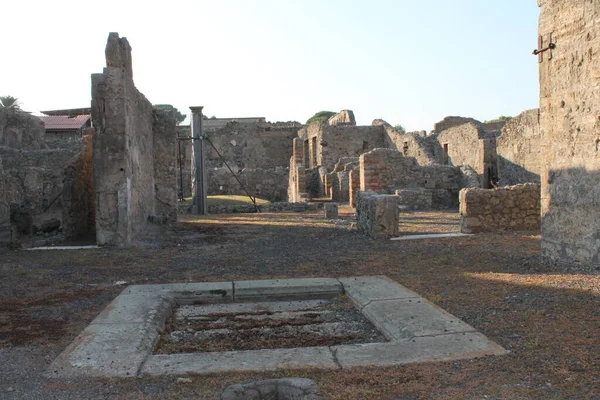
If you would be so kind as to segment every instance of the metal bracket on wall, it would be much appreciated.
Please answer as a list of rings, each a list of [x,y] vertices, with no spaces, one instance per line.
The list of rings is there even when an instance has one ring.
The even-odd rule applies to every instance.
[[[547,52],[548,60],[552,59],[552,51],[556,48],[556,44],[552,40],[552,33],[550,33],[545,36],[539,36],[538,41],[538,49],[534,50],[533,55],[538,55],[538,63],[542,63],[544,59],[544,52]]]

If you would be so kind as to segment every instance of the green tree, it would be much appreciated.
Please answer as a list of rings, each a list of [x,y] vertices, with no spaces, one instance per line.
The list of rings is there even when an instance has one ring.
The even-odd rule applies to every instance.
[[[405,128],[401,125],[400,124],[396,124],[395,126],[394,124],[394,129],[400,133],[406,133],[406,132]]]
[[[336,112],[328,111],[319,111],[314,115],[310,118],[308,119],[306,123],[307,125],[314,122],[323,123],[329,119],[332,116],[336,114]]]
[[[187,116],[186,114],[182,114],[177,108],[169,104],[159,104],[152,106],[156,109],[159,110],[168,111],[172,111],[178,125],[185,120]]]
[[[484,123],[489,123],[502,122],[506,122],[510,121],[513,117],[509,116],[501,116],[495,119],[489,120],[484,121]]]
[[[20,110],[20,105],[18,99],[12,96],[0,96],[0,107],[5,108],[9,108],[13,109]]]

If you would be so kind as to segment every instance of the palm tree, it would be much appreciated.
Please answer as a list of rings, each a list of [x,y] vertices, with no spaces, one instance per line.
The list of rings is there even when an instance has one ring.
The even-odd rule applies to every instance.
[[[0,96],[0,107],[5,108],[9,108],[18,110],[20,107],[18,99],[12,96]]]

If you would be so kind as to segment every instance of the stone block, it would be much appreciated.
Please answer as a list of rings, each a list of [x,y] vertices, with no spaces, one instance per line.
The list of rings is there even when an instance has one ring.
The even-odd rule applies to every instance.
[[[387,238],[397,236],[399,231],[399,214],[397,202],[397,196],[391,195],[379,195],[373,192],[359,191],[357,197],[357,227],[358,231],[373,238]]]
[[[328,219],[336,219],[339,217],[338,204],[332,203],[325,203],[324,206],[324,210],[325,218]]]
[[[305,378],[282,378],[275,379],[242,383],[229,386],[222,394],[221,400],[273,399],[286,400],[319,400],[319,387],[313,380]]]

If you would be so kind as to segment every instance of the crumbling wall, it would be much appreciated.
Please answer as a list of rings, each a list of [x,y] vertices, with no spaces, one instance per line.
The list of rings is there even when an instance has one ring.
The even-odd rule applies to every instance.
[[[369,191],[359,191],[356,199],[357,231],[375,239],[397,236],[399,232],[399,214],[397,197],[393,195],[384,195]]]
[[[414,157],[420,165],[428,165],[437,162],[434,155],[432,143],[425,131],[403,133],[399,132],[384,120],[376,119],[372,123],[373,126],[382,126],[386,134],[384,147],[398,150],[408,157]]]
[[[165,200],[169,195],[163,185],[166,174],[172,173],[174,178],[175,152],[166,151],[162,157],[155,154],[161,146],[165,147],[163,141],[168,138],[157,138],[156,144],[154,128],[155,118],[151,104],[142,93],[137,90],[134,84],[131,60],[131,48],[126,38],[119,38],[118,33],[110,33],[106,49],[106,67],[103,74],[92,74],[92,119],[97,132],[94,138],[94,178],[96,189],[96,231],[98,244],[126,245],[131,243],[144,229],[149,220],[158,217],[172,216],[176,214],[175,208],[169,210],[171,202]],[[171,140],[176,141],[176,136],[173,129]],[[157,124],[166,132],[162,122]],[[159,170],[163,168],[167,169],[164,173]],[[161,137],[161,132],[155,133]]]
[[[288,181],[289,173],[288,168],[278,167],[273,169],[264,170],[260,168],[254,169],[243,169],[236,174],[238,178],[251,196],[253,196],[275,202],[279,202],[287,200]],[[210,194],[221,195],[245,195],[245,193],[233,175],[225,168],[215,168],[207,170],[208,191]],[[301,199],[293,200],[289,201],[301,201]]]
[[[449,128],[436,135],[432,136],[431,140],[434,141],[434,151],[435,157],[441,165],[470,166],[478,175],[481,187],[488,188],[497,184],[497,165],[498,167],[496,148],[496,131],[484,131],[480,123],[476,121],[467,123]]]
[[[600,113],[599,82],[600,61],[597,50],[600,44],[600,1],[544,0],[541,4],[539,32],[545,48],[551,42],[557,44],[555,49],[541,53],[539,66],[540,74],[540,123],[543,151],[543,161],[541,177],[542,191],[542,255],[555,260],[596,266],[600,265],[600,208],[598,204],[600,189]]]
[[[341,157],[357,157],[361,154],[367,151],[385,146],[385,130],[383,126],[378,126],[324,125],[317,123],[312,123],[298,132],[299,137],[304,140],[304,147],[308,146],[305,152],[308,156],[308,160],[304,160],[306,167],[313,168],[319,166],[324,166],[330,171]]]
[[[82,137],[81,144],[82,151],[73,163],[65,168],[64,173],[62,198],[63,208],[62,214],[63,222],[63,231],[67,237],[83,237],[95,231],[95,197],[94,184],[93,145],[92,135]]]
[[[499,185],[502,186],[530,182],[540,183],[540,173],[542,161],[542,148],[540,127],[539,120],[539,109],[528,110],[513,118],[503,127],[501,136],[497,138],[498,169]]]
[[[292,154],[293,146],[293,139],[297,136],[298,128],[295,123],[288,126],[283,126],[262,122],[228,122],[224,127],[217,129],[203,128],[207,136],[233,170],[237,171],[244,168],[253,169],[259,168],[270,169],[277,167],[286,167]],[[224,166],[222,160],[212,146],[207,145],[207,168],[219,168]]]
[[[15,149],[22,149],[33,150],[45,148],[44,138],[45,130],[43,121],[39,118],[28,114],[16,109],[0,107],[0,146],[9,147]]]
[[[154,193],[155,206],[153,216],[164,222],[172,222],[176,220],[177,208],[177,165],[175,161],[177,156],[177,121],[171,111],[153,109],[153,125],[152,129],[153,145]]]
[[[363,191],[373,191],[377,193],[393,194],[398,189],[429,189],[432,197],[431,204],[433,208],[443,208],[454,207],[458,205],[458,197],[462,176],[460,169],[452,166],[433,165],[419,166],[415,159],[411,157],[404,157],[399,151],[388,149],[376,149],[362,155],[360,159],[360,186]]]
[[[327,125],[347,125],[356,126],[355,116],[352,110],[343,110],[338,113],[330,117],[327,121]]]
[[[442,120],[434,124],[434,128],[433,131],[439,133],[452,128],[467,124],[472,124],[477,126],[481,124],[480,121],[476,120],[472,118],[456,116],[447,116]]]
[[[529,183],[520,185],[491,189],[470,188],[460,190],[460,200],[461,232],[466,233],[487,232],[511,230],[537,230],[540,226],[540,184]]]
[[[181,198],[187,198],[192,197],[192,165],[191,161],[193,156],[193,148],[191,140],[179,140],[182,139],[191,137],[191,129],[189,125],[181,125],[177,127],[177,134],[178,140],[176,145],[178,155],[176,169],[176,177],[178,188],[178,196]]]
[[[34,225],[31,233],[38,236],[30,241],[32,245],[36,243],[44,244],[44,240],[62,241],[65,237],[76,237],[93,229],[86,224],[94,216],[89,214],[89,203],[94,201],[89,196],[93,183],[89,164],[84,163],[86,145],[79,142],[65,142],[63,146],[57,149],[19,150],[0,146],[0,156],[3,172],[1,177],[3,189],[0,198],[0,241],[6,243],[10,242],[10,203],[16,204],[32,215]]]

